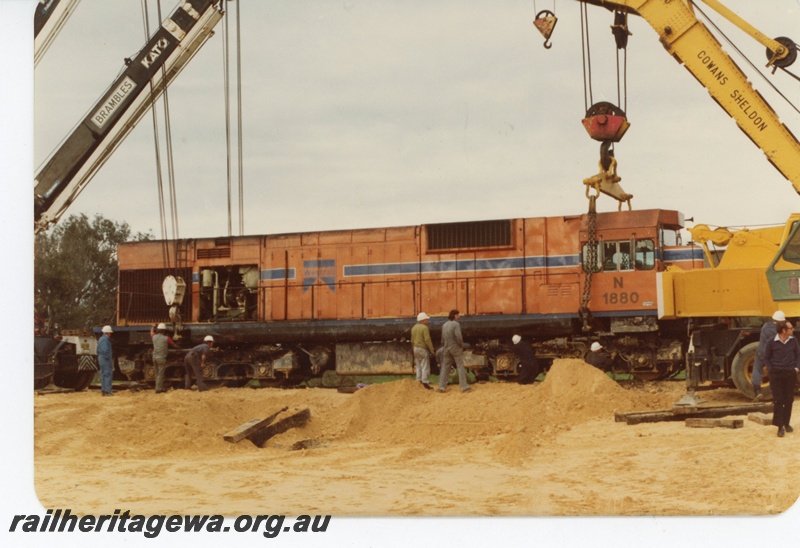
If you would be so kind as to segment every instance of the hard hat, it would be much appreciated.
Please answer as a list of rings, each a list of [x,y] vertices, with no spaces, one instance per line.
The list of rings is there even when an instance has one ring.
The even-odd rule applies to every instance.
[[[159,323],[157,326],[157,330],[166,330],[166,326],[165,323]]]
[[[777,322],[781,322],[786,321],[786,318],[784,312],[780,310],[778,310],[772,315],[772,319]]]
[[[204,339],[204,342],[214,342],[214,338],[210,335],[206,335]]]
[[[419,322],[430,319],[430,317],[424,312],[420,312],[417,316],[417,321]]]
[[[110,325],[106,325],[101,329],[102,333],[113,333],[112,329]]]
[[[517,344],[521,341],[521,337],[520,336],[515,334],[515,335],[512,336],[512,340],[513,344]]]
[[[595,352],[598,351],[603,348],[601,344],[598,342],[593,342],[591,345],[591,351]]]

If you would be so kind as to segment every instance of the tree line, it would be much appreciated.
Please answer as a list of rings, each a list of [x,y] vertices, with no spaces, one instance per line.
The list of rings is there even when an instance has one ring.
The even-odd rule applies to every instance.
[[[34,313],[36,319],[48,321],[51,328],[64,329],[78,329],[89,326],[113,323],[115,314],[118,274],[117,245],[127,241],[141,241],[153,239],[151,233],[133,233],[127,222],[116,222],[97,215],[91,220],[84,214],[70,216],[49,231],[36,235],[34,245]]]

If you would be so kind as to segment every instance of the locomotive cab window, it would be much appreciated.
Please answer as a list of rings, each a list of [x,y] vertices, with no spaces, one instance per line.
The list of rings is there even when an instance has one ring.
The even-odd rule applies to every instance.
[[[592,272],[606,271],[611,272],[640,270],[652,270],[655,266],[655,245],[653,239],[644,239],[640,240],[606,241],[597,244],[595,256],[597,260],[592,267]],[[583,245],[583,265],[584,271],[589,271],[592,254],[587,243]]]
[[[635,262],[634,262],[636,270],[652,270],[655,266],[655,246],[653,240],[649,239],[644,239],[635,241]]]
[[[674,230],[661,228],[659,232],[660,236],[660,241],[661,247],[670,246],[678,246],[682,245],[682,238],[680,232]]]
[[[633,270],[634,263],[631,256],[631,241],[618,241],[616,242],[605,242],[602,244],[603,254],[603,271],[624,271]]]

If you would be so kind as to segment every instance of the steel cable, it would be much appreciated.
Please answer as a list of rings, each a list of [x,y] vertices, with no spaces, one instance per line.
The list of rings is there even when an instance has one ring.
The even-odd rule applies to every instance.
[[[239,174],[238,181],[239,185],[238,189],[239,205],[239,235],[244,235],[244,192],[243,169],[243,132],[242,123],[243,119],[242,110],[242,90],[241,35],[240,2],[236,2],[236,9],[237,52],[237,107],[238,149],[238,164]]]
[[[225,123],[226,153],[227,202],[228,237],[232,236],[232,209],[231,205],[232,197],[231,170],[231,149],[230,126],[230,102],[229,45],[230,36],[229,25],[229,18],[226,10],[224,18],[225,20],[223,27],[223,79]]]
[[[161,164],[160,149],[158,115],[156,107],[151,109],[153,125],[157,185],[158,201],[160,223],[161,237],[163,241],[162,250],[162,259],[164,266],[168,268],[170,263],[169,254],[169,249],[167,241],[168,235],[164,197],[164,189]],[[149,16],[149,12],[146,0],[141,1],[145,39],[148,40],[150,35]],[[151,96],[156,94],[152,78],[149,83]]]

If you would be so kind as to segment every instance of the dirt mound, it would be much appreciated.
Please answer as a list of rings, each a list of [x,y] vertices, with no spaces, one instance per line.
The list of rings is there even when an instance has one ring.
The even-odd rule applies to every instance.
[[[263,390],[220,388],[202,394],[178,390],[159,396],[150,391],[137,392],[121,391],[113,398],[101,398],[95,393],[52,395],[42,397],[41,408],[50,408],[48,422],[37,422],[36,450],[43,455],[81,454],[88,440],[66,435],[66,425],[79,424],[90,436],[96,450],[118,458],[143,458],[169,454],[181,457],[259,451],[251,442],[227,443],[221,438],[225,433],[254,418],[263,418],[283,408],[311,410],[311,419],[303,428],[295,428],[270,440],[266,447],[289,449],[294,443],[312,440],[326,444],[338,441],[415,445],[433,450],[481,439],[488,444],[496,443],[498,452],[513,459],[524,457],[528,448],[579,422],[596,419],[613,420],[614,411],[641,410],[645,400],[651,407],[658,398],[623,388],[600,371],[580,360],[556,360],[543,383],[525,386],[509,383],[481,383],[465,395],[452,385],[445,394],[423,388],[418,382],[408,379],[365,387],[352,394],[341,394],[329,389]],[[86,405],[72,407],[75,398],[87,398]]]
[[[466,395],[453,386],[443,395],[409,380],[370,386],[350,395],[327,389],[215,389],[201,394],[179,390],[164,393],[119,391],[115,398],[101,398],[97,391],[35,397],[35,488],[44,508],[70,508],[74,513],[97,514],[120,508],[143,514],[224,514],[230,516],[261,513],[267,500],[273,512],[289,515],[326,514],[345,516],[715,515],[772,514],[785,510],[797,497],[800,475],[795,466],[798,437],[776,438],[774,428],[747,421],[742,429],[693,429],[674,421],[631,426],[614,421],[613,412],[670,408],[686,390],[681,382],[616,383],[581,361],[563,360],[555,362],[545,382],[526,386],[509,383],[479,383]],[[222,440],[223,434],[252,419],[265,417],[283,408],[311,410],[309,423],[275,437],[262,450],[246,440],[234,444]],[[774,465],[763,469],[763,483],[776,489],[756,490],[740,480],[753,470],[751,461],[735,457],[755,448],[764,448]],[[742,403],[733,389],[702,392],[703,398],[721,403]],[[706,478],[701,495],[685,488],[686,467],[694,476]],[[307,440],[304,450],[291,451],[295,442]],[[665,453],[680,465],[664,466]]]
[[[554,362],[540,388],[540,410],[550,415],[552,420],[557,420],[561,416],[563,422],[573,422],[601,418],[613,418],[613,412],[627,410],[632,404],[631,394],[600,370],[579,359],[562,359]]]
[[[556,360],[543,383],[523,386],[505,383],[478,384],[472,392],[462,395],[454,385],[444,394],[423,389],[416,381],[407,380],[371,386],[358,391],[336,413],[339,417],[333,421],[339,424],[343,439],[425,445],[429,449],[464,443],[480,438],[489,438],[497,443],[498,451],[513,459],[522,458],[526,452],[519,447],[532,448],[537,442],[577,423],[597,419],[613,420],[614,412],[635,409],[635,396],[597,369],[580,360]]]
[[[312,418],[303,430],[306,437],[323,437],[326,433],[325,416],[346,399],[346,395],[329,390],[253,390],[241,388],[219,388],[201,394],[194,391],[177,390],[157,395],[150,391],[135,392],[120,391],[112,398],[102,398],[96,393],[49,395],[37,398],[37,414],[47,409],[48,421],[36,420],[35,452],[43,456],[81,454],[90,443],[93,451],[119,458],[148,458],[167,454],[182,458],[212,454],[259,451],[252,443],[227,443],[221,436],[251,419],[267,417],[284,407],[310,409]],[[65,425],[80,425],[81,430],[90,434],[85,437],[67,436]],[[77,397],[86,401],[79,406],[73,405]]]

